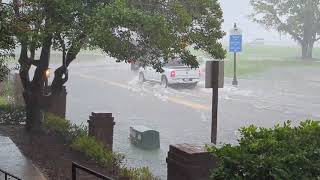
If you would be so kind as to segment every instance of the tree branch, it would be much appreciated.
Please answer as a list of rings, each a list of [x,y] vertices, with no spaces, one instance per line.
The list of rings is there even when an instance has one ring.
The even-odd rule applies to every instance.
[[[29,71],[31,66],[30,65],[28,62],[27,50],[27,46],[26,43],[22,43],[21,48],[20,56],[18,61],[21,67],[20,68],[19,72],[22,84],[25,90],[29,90],[30,86],[30,82]]]
[[[67,53],[66,58],[66,67],[68,67],[73,60],[77,58],[76,57],[80,51],[85,42],[85,41],[87,37],[84,33],[81,33],[77,39],[72,44]]]
[[[64,62],[65,64],[66,54],[66,46],[64,40],[62,38],[60,33],[58,33],[55,35],[57,40],[58,40],[60,45],[62,49],[62,64],[65,65]]]
[[[68,75],[67,68],[73,60],[75,60],[83,45],[87,36],[83,33],[82,34],[81,33],[77,39],[73,42],[66,55],[65,64],[56,69],[54,79],[51,86],[52,94],[58,94],[62,88],[64,84],[68,81]]]
[[[302,41],[302,37],[301,39],[298,34],[294,33],[291,29],[286,27],[287,26],[286,24],[282,22],[280,18],[274,10],[270,13],[276,18],[276,20],[280,25],[281,28],[281,25],[284,29],[286,31],[298,41],[300,41],[298,42]]]

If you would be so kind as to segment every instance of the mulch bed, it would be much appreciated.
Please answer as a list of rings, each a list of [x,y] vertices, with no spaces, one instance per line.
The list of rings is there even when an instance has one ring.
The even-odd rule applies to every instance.
[[[113,173],[102,167],[97,164],[94,160],[90,159],[83,154],[79,152],[73,150],[61,138],[56,135],[49,135],[45,133],[31,134],[26,132],[23,126],[0,125],[0,134],[10,137],[18,147],[24,155],[32,161],[43,173],[49,180],[67,180],[71,179],[72,173],[72,162],[75,162],[81,165],[89,168],[100,173],[111,176]],[[87,179],[85,180],[98,179],[81,172],[80,174],[78,171],[77,179]]]

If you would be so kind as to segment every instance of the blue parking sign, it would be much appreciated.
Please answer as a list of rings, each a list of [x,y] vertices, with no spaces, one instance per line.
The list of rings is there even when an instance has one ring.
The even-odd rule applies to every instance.
[[[242,35],[230,35],[229,48],[229,52],[232,52],[237,53],[242,51]]]

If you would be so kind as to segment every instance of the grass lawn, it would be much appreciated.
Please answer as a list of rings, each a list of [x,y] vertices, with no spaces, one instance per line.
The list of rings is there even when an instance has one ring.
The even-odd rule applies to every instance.
[[[299,47],[291,46],[293,47],[281,46],[275,46],[262,45],[258,46],[243,46],[243,52],[237,54],[237,73],[240,78],[246,78],[259,73],[262,73],[273,68],[284,67],[296,67],[301,66],[302,68],[306,67],[313,68],[320,68],[320,60],[320,52],[320,48],[314,48],[313,57],[318,60],[300,60],[301,52]],[[226,77],[233,77],[233,53],[228,52],[225,61],[225,73]],[[194,55],[198,56],[200,61],[204,58],[208,58],[210,56],[203,51],[190,50]]]
[[[7,100],[5,96],[0,96],[0,108],[6,107],[8,104]]]

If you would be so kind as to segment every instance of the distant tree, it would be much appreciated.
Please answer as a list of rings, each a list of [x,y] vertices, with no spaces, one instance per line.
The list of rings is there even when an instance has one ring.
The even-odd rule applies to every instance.
[[[253,6],[254,12],[251,16],[252,20],[257,23],[262,24],[269,28],[273,28],[280,32],[287,33],[296,41],[301,45],[302,49],[302,59],[308,59],[312,58],[314,43],[320,39],[320,1],[318,0],[256,0],[250,0],[251,5]]]
[[[10,9],[7,4],[3,3],[2,4],[2,0],[0,0],[0,82],[4,80],[4,79],[7,75],[9,71],[6,61],[8,57],[13,56],[12,49],[13,51],[14,46],[14,42],[13,35],[10,30],[10,26],[11,22],[9,17],[13,14],[10,14]]]
[[[68,79],[68,73],[67,69],[71,62],[75,60],[82,47],[100,48],[110,56],[115,57],[119,61],[127,61],[134,59],[144,65],[151,65],[160,71],[163,64],[158,58],[163,57],[167,61],[173,56],[180,56],[185,64],[195,67],[199,66],[196,60],[185,47],[192,44],[197,48],[205,50],[211,54],[213,58],[220,59],[224,58],[225,53],[219,40],[225,35],[220,28],[223,21],[222,12],[218,0],[173,0],[166,1],[160,0],[152,2],[143,1],[115,0],[12,0],[14,26],[13,31],[21,49],[19,61],[21,67],[20,75],[24,89],[24,97],[26,104],[27,122],[26,127],[30,130],[38,130],[43,116],[41,112],[45,109],[42,100],[45,78],[45,72],[49,66],[50,52],[52,48],[61,51],[62,55],[61,66],[55,71],[51,89],[51,98],[58,94]],[[31,66],[37,66],[32,80],[30,79],[29,72]],[[37,49],[41,49],[40,59],[35,59],[35,53]],[[155,8],[154,12],[150,7]]]

